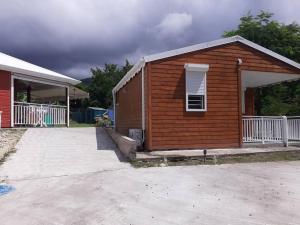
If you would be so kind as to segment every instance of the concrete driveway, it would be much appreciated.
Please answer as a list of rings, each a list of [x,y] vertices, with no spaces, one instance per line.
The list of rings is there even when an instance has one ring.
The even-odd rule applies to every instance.
[[[47,149],[55,151],[55,156],[48,152],[34,154],[34,150],[26,150],[22,148],[10,160],[0,167],[1,173],[9,174],[8,183],[15,187],[15,191],[0,197],[0,225],[86,225],[114,225],[118,224],[127,225],[151,225],[155,224],[202,225],[228,224],[233,225],[249,224],[254,225],[298,225],[300,220],[300,161],[292,162],[262,163],[224,165],[216,166],[191,166],[134,169],[127,164],[119,161],[113,150],[115,146],[103,147],[111,150],[95,150],[95,130],[90,129],[59,129],[50,136],[41,138],[40,148]],[[25,154],[25,151],[31,152],[34,157],[26,162],[35,165],[26,167],[17,154]],[[75,137],[70,146],[63,147],[63,138]],[[107,137],[100,129],[100,141],[106,142]],[[29,131],[26,135],[35,132],[43,134],[44,130],[37,129]],[[15,164],[19,159],[20,167],[27,168],[25,172]],[[51,147],[44,145],[47,139]],[[63,148],[73,150],[74,155]],[[24,145],[25,135],[20,146]],[[45,171],[51,168],[54,171]],[[63,156],[58,156],[61,151]],[[17,169],[17,172],[9,169]]]
[[[24,179],[53,176],[60,176],[78,174],[82,174],[112,169],[127,168],[128,164],[124,162],[115,145],[102,128],[51,128],[47,129],[43,128],[33,128],[27,130],[18,144],[16,153],[11,155],[5,164],[1,166],[0,173],[0,177],[7,177],[10,179]]]

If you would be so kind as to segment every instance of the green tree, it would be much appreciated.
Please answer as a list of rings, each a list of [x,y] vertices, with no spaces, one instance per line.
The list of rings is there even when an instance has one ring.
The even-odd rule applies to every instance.
[[[280,23],[272,18],[274,14],[264,11],[262,11],[254,17],[249,11],[247,15],[240,18],[240,23],[237,29],[229,31],[225,31],[223,36],[228,37],[236,35],[239,35],[247,39],[300,63],[300,26],[295,22],[285,25],[287,24]],[[295,82],[290,82],[257,89],[256,94],[256,109],[258,114],[265,115],[300,115],[300,81],[293,81]]]
[[[87,89],[90,94],[90,105],[93,106],[103,107],[106,108],[111,106],[112,104],[112,90],[113,88],[123,77],[132,67],[132,66],[127,59],[126,62],[124,66],[120,68],[115,64],[105,64],[104,68],[102,69],[97,67],[95,68],[91,68],[91,70],[92,76],[91,81],[87,88]]]

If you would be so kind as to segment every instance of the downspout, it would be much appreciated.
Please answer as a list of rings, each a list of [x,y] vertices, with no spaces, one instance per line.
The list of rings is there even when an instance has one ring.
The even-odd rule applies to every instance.
[[[115,99],[115,93],[113,89],[112,93],[113,97],[113,120],[114,122],[113,127],[115,131],[116,129],[116,114]]]
[[[238,88],[238,103],[239,121],[239,143],[239,147],[242,147],[243,143],[243,131],[242,108],[242,87],[241,66],[243,62],[242,59],[238,58],[237,61],[237,70]]]
[[[68,128],[70,125],[70,103],[69,90],[69,86],[67,86],[66,89],[66,96],[67,106],[66,121],[67,119],[66,124]]]
[[[15,127],[14,126],[14,96],[15,98],[14,94],[15,92],[14,81],[14,77],[12,73],[11,75],[11,85],[10,83],[11,87],[10,99],[11,109],[11,128]]]
[[[142,92],[142,144],[144,144],[145,138],[145,99],[144,82],[145,72],[144,70],[145,66],[145,62],[142,66],[142,86],[141,84]]]

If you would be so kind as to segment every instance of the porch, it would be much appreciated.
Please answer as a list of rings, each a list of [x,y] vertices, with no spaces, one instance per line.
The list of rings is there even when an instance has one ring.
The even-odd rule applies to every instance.
[[[65,126],[69,126],[69,86],[59,83],[51,82],[35,79],[30,79],[26,77],[16,75],[12,77],[12,86],[11,93],[12,91],[11,114],[11,127],[42,127]]]
[[[243,134],[243,143],[259,143],[263,144],[272,143],[282,143],[286,146],[288,146],[290,142],[300,141],[300,116],[291,117],[281,116],[243,116],[242,122]]]
[[[255,97],[254,95],[255,89],[284,82],[294,81],[300,78],[299,74],[293,74],[269,72],[251,71],[241,71],[241,83],[242,91],[241,97],[242,99],[241,103],[242,113],[241,123],[242,143],[246,146],[251,143],[258,144],[263,144],[282,143],[287,146],[292,142],[296,142],[300,141],[300,116],[264,116],[256,114],[255,105]]]

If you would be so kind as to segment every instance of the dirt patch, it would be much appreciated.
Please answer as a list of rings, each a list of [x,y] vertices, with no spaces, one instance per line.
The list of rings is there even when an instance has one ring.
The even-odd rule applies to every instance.
[[[257,153],[249,154],[231,155],[223,156],[225,155],[215,156],[210,156],[206,158],[202,157],[174,157],[158,159],[144,160],[136,160],[131,162],[132,166],[137,168],[154,167],[176,166],[199,165],[218,165],[223,164],[246,163],[264,162],[287,161],[295,161],[300,160],[300,153],[299,149],[294,151],[271,152]]]
[[[18,142],[24,133],[25,133],[26,129],[0,129],[0,165],[2,161],[3,162],[7,155],[12,152],[15,151],[15,146]]]

